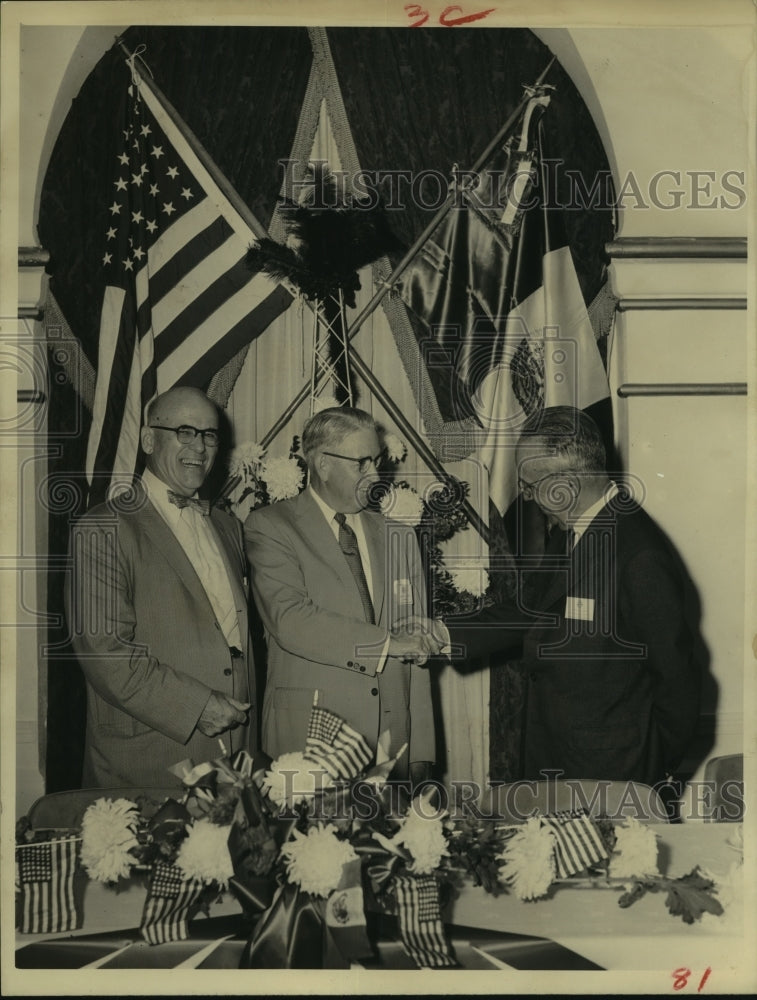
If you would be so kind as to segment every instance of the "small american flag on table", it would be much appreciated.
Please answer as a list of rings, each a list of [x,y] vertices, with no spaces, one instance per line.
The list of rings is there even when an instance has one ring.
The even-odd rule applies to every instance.
[[[81,908],[74,892],[74,878],[77,863],[79,838],[69,836],[48,841],[16,845],[19,885],[18,926],[21,933],[54,933],[79,929],[82,925]]]
[[[305,750],[305,757],[327,771],[332,778],[348,780],[354,778],[364,770],[373,758],[373,753],[363,737],[338,716],[317,704],[318,693],[316,692],[308,727]]]

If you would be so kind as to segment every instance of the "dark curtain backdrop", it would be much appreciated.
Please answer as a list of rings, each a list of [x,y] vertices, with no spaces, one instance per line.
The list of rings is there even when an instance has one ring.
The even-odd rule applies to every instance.
[[[533,82],[548,63],[552,53],[526,29],[449,30],[349,29],[327,31],[360,165],[367,170],[438,170],[447,178],[455,161],[462,169],[472,165],[522,96],[522,85]],[[146,45],[143,55],[157,83],[261,223],[268,227],[283,176],[277,161],[289,157],[313,56],[305,28],[177,27],[131,27],[123,37],[130,51]],[[97,64],[73,102],[55,145],[43,187],[39,223],[39,240],[50,253],[51,288],[91,364],[95,365],[102,289],[100,268],[114,154],[110,123],[123,90],[124,55],[116,45]],[[63,571],[49,577],[49,609],[60,623],[50,629],[47,791],[76,787],[80,778],[85,699],[83,677],[66,644],[67,632],[62,616]],[[65,555],[70,521],[83,510],[82,481],[89,417],[52,356],[50,443],[59,449],[51,461],[52,481],[70,485],[50,517],[51,555]],[[557,87],[548,119],[551,149],[559,149],[567,168],[581,172],[586,186],[609,166],[596,130],[574,86],[556,63],[548,80]],[[612,211],[603,206],[565,213],[579,278],[587,302],[605,279],[603,245],[612,236]],[[492,672],[492,776],[507,777],[505,761],[512,760],[518,731],[519,695],[517,676],[509,668]],[[402,210],[390,213],[391,228],[408,246],[427,223],[432,212],[404,197]],[[567,197],[567,173],[557,170],[559,197]]]
[[[463,170],[472,166],[523,97],[523,86],[534,82],[552,59],[551,51],[528,29],[408,31],[404,29],[329,29],[329,40],[361,168],[369,170],[436,170],[449,179],[454,162]],[[564,166],[554,170],[561,205],[571,202],[570,170],[579,172],[589,189],[597,174],[609,175],[609,164],[595,125],[579,93],[557,61],[544,81],[556,87],[544,123],[549,149],[558,152]],[[591,209],[568,210],[565,221],[582,291],[588,303],[604,281],[604,243],[613,236],[612,189],[610,185],[610,199]],[[418,236],[434,212],[405,198],[402,211],[391,212],[391,222],[398,236],[408,245]],[[438,189],[429,182],[424,188],[424,197],[431,201]]]

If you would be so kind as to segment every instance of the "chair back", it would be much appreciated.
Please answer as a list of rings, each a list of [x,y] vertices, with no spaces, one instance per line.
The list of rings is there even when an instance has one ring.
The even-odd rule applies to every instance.
[[[585,810],[592,816],[603,816],[619,821],[629,816],[646,823],[670,822],[663,800],[654,788],[639,782],[592,779],[559,779],[561,780],[521,781],[492,788],[488,805],[495,815],[511,823],[524,822],[533,813],[546,814],[561,811]]]
[[[89,806],[98,799],[103,798],[114,800],[124,798],[136,802],[139,798],[143,814],[148,816],[154,813],[168,797],[177,798],[183,796],[182,787],[178,784],[170,788],[139,788],[131,787],[109,788],[91,788],[56,792],[45,795],[36,800],[29,809],[27,816],[33,829],[72,829],[80,826],[84,814]]]
[[[703,817],[706,822],[742,822],[744,814],[744,763],[743,754],[732,754],[713,757],[706,762],[704,772],[704,784],[712,789],[712,794],[708,798],[708,804]]]

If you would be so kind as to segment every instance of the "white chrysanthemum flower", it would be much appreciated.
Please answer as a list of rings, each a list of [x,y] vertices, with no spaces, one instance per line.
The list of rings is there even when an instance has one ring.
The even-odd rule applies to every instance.
[[[610,877],[624,878],[658,874],[657,853],[657,836],[653,829],[632,817],[626,817],[624,824],[615,826],[616,840],[608,871]]]
[[[384,446],[386,450],[387,456],[392,462],[398,463],[404,460],[407,454],[407,445],[398,436],[393,433],[389,432],[384,435]]]
[[[476,597],[481,597],[487,592],[490,582],[488,571],[482,568],[468,567],[456,567],[448,570],[456,590],[469,593]]]
[[[724,911],[722,914],[712,914],[704,911],[701,919],[717,919],[721,927],[733,925],[734,929],[740,927],[743,921],[745,896],[744,892],[745,886],[743,859],[731,864],[727,872],[714,872],[699,865],[699,871],[702,876],[709,879],[715,883],[715,893]]]
[[[265,455],[265,448],[256,442],[252,441],[248,441],[241,444],[232,450],[229,459],[229,472],[233,475],[239,475],[252,474],[256,466],[260,464]]]
[[[414,859],[411,870],[419,874],[429,874],[436,870],[441,863],[442,857],[449,854],[443,824],[444,811],[440,811],[428,816],[422,806],[429,803],[429,796],[422,796],[418,805],[418,800],[414,801],[403,820],[401,828],[392,839],[394,842],[404,844]]]
[[[138,846],[136,834],[139,816],[135,802],[123,798],[116,800],[101,798],[92,803],[85,812],[82,821],[82,837],[81,860],[91,879],[103,882],[114,882],[123,877],[127,877],[137,858],[129,852]]]
[[[334,782],[330,775],[311,761],[301,752],[284,753],[273,761],[263,780],[263,787],[273,802],[280,806],[292,806],[314,797],[317,791],[334,786]]]
[[[333,827],[319,825],[309,828],[307,835],[295,830],[292,839],[281,847],[281,855],[286,862],[288,876],[291,881],[299,884],[304,891],[316,896],[326,897],[336,888],[340,881],[344,864],[357,859],[358,856],[349,842],[338,838]]]
[[[185,880],[195,879],[207,884],[218,883],[222,889],[227,887],[229,878],[233,876],[234,872],[227,844],[231,825],[219,826],[206,819],[201,819],[194,822],[188,829],[188,835],[181,845],[176,860],[177,867],[181,869]]]
[[[262,464],[260,475],[266,485],[270,500],[274,502],[295,496],[299,493],[303,483],[304,471],[298,462],[293,457],[268,457]]]
[[[511,885],[516,896],[523,900],[535,899],[546,894],[555,877],[554,834],[548,827],[543,826],[539,817],[529,817],[521,829],[511,836],[507,842],[501,856],[500,877],[506,882]]]
[[[414,527],[420,523],[424,509],[423,502],[419,494],[411,487],[405,486],[393,487],[382,497],[380,504],[381,513],[389,518]]]

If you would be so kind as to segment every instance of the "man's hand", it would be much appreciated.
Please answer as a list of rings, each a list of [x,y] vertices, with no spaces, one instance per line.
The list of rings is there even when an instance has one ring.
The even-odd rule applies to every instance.
[[[206,736],[213,737],[234,728],[247,722],[247,712],[250,707],[250,703],[243,703],[220,692],[213,691],[210,696],[197,723],[197,729]]]
[[[421,667],[426,663],[428,656],[428,649],[421,633],[411,634],[406,631],[401,631],[391,635],[387,652],[388,656],[398,658],[406,662],[414,662]]]
[[[392,627],[392,633],[399,637],[414,639],[420,638],[423,644],[424,662],[428,657],[438,655],[448,642],[448,637],[446,630],[441,622],[419,616],[410,616],[396,622]]]

